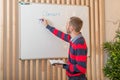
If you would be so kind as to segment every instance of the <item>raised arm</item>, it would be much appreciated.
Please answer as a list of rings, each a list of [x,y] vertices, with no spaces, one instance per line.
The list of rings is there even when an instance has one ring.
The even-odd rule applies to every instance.
[[[49,29],[50,33],[51,32],[58,37],[67,42],[69,42],[71,37],[70,36],[69,34],[66,34],[59,30],[49,25],[48,24],[46,28]]]
[[[47,20],[43,19],[42,23],[43,23],[46,28],[55,35],[65,41],[68,42],[70,41],[71,37],[69,34],[65,34],[65,33],[53,27],[48,24]]]

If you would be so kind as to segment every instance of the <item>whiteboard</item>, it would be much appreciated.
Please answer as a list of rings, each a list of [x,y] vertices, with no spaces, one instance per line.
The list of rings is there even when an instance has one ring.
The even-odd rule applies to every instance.
[[[81,31],[86,40],[88,47],[89,45],[89,12],[88,7],[84,6],[79,6],[61,5],[49,4],[31,3],[19,3],[19,39],[20,37],[19,46],[19,53],[20,53],[19,57],[22,59],[33,59],[50,58],[64,58],[68,57],[68,53],[69,43],[66,42],[62,40],[54,35],[48,30],[43,26],[39,20],[39,19],[44,17],[44,18],[48,19],[49,24],[60,30],[64,32],[66,32],[66,23],[69,18],[73,16],[77,16],[81,18],[83,21],[84,22],[83,25],[82,31]]]

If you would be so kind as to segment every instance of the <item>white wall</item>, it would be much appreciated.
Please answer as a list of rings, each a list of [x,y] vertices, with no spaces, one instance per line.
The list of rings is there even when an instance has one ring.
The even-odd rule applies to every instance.
[[[105,37],[106,41],[110,41],[113,40],[113,39],[115,35],[115,31],[118,27],[118,22],[117,24],[113,24],[113,22],[117,22],[115,21],[120,20],[120,0],[105,0],[105,30],[106,28],[105,33],[106,33]]]
[[[116,21],[120,20],[120,0],[105,0],[105,41],[112,41],[115,36],[115,31],[117,30],[118,26],[119,23]],[[107,59],[107,54],[105,54],[105,63]],[[117,24],[112,24],[115,22],[117,22]],[[106,78],[105,80],[110,80]]]

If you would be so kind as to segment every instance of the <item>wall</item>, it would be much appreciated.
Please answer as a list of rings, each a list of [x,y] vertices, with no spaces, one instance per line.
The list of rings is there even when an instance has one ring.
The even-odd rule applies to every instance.
[[[120,9],[119,11],[120,7],[120,4],[119,6],[120,0],[105,0],[105,41],[113,41],[113,40],[115,36],[115,32],[118,28],[118,27],[120,20]],[[107,58],[107,54],[105,54],[105,58],[104,56],[105,60],[106,63]],[[106,80],[108,80],[107,77]]]
[[[18,43],[19,39],[18,32],[19,34],[18,25],[18,0],[0,0],[3,4],[4,5],[0,5],[1,8],[2,6],[2,10],[1,10],[3,14],[0,15],[0,17],[2,16],[3,18],[0,18],[1,23],[0,24],[0,47],[1,51],[0,52],[0,80],[67,80],[67,76],[65,74],[65,70],[60,69],[58,68],[52,67],[48,61],[50,59],[46,59],[38,60],[40,59],[34,60],[19,60],[19,56],[18,51],[19,53]],[[101,46],[104,40],[104,0],[21,0],[19,1],[42,3],[62,4],[77,5],[84,5],[89,7],[89,9],[90,15],[89,13],[90,19],[90,46],[91,48],[90,57],[88,57],[87,68],[87,74],[88,80],[104,80],[103,71],[102,72],[103,66],[103,51]],[[62,60],[67,61],[65,60],[68,60],[63,58]]]
[[[105,39],[107,41],[112,41],[115,36],[115,31],[117,30],[120,20],[120,9],[119,11],[120,7],[120,4],[119,6],[120,0],[105,0],[105,24],[106,22],[105,27],[106,30],[105,33],[106,34]]]

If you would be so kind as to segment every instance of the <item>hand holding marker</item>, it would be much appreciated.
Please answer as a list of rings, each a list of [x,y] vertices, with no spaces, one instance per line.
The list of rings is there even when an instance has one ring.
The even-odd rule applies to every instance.
[[[40,19],[39,19],[42,24],[46,27],[47,27],[48,23],[48,21],[46,19],[42,18]]]
[[[42,22],[45,20],[43,19],[38,19]]]

